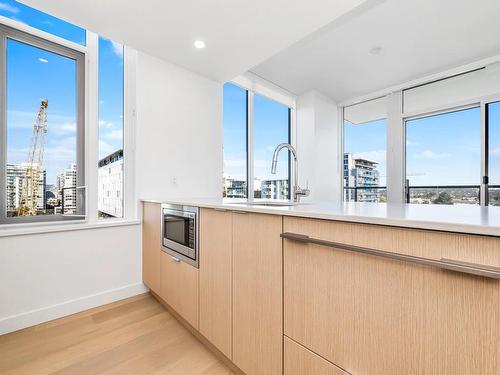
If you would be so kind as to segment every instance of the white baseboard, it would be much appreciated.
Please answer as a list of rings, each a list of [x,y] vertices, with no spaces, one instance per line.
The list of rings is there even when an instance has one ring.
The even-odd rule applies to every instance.
[[[15,331],[69,315],[123,299],[131,297],[140,294],[144,293],[149,290],[142,282],[122,287],[105,291],[95,294],[78,298],[42,308],[6,317],[0,319],[0,335]]]

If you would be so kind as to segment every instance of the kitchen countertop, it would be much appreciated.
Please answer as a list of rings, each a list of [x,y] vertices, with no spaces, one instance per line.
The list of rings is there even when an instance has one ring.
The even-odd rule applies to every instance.
[[[500,207],[483,207],[472,205],[456,205],[452,206],[440,205],[367,203],[353,202],[327,202],[303,203],[291,206],[262,206],[218,199],[175,199],[162,201],[147,199],[140,199],[147,202],[165,203],[189,205],[201,207],[279,215],[312,218],[382,225],[411,228],[475,234],[494,236],[500,236]]]

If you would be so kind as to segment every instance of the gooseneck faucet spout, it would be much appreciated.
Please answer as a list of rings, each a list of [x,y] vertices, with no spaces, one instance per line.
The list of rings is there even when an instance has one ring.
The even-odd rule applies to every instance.
[[[291,153],[293,157],[294,165],[294,178],[293,191],[292,189],[293,195],[293,202],[299,202],[301,196],[308,196],[310,192],[309,189],[301,189],[298,184],[298,161],[296,149],[291,145],[287,143],[280,143],[275,149],[273,155],[271,171],[272,174],[276,174],[277,165],[279,152],[284,148],[287,148]]]

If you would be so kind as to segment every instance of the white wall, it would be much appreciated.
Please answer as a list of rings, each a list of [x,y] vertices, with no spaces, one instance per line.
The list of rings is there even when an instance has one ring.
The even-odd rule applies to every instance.
[[[141,226],[136,224],[124,226],[6,237],[0,237],[0,334],[19,329],[134,295],[147,290],[142,283]],[[181,68],[139,52],[137,58],[136,98],[136,122],[135,153],[136,171],[135,180],[137,197],[141,197],[161,200],[172,198],[220,197],[222,193],[222,85]]]
[[[302,188],[308,184],[311,191],[310,197],[302,201],[322,201],[341,200],[341,185],[342,171],[340,167],[340,135],[339,114],[337,104],[331,99],[316,91],[309,91],[297,98],[297,129],[296,134],[297,150],[299,161],[299,183]]]
[[[0,334],[19,329],[134,295],[146,290],[142,284],[141,239],[141,226],[136,224],[124,226],[7,237],[0,238]]]
[[[137,118],[136,159],[136,190],[140,198],[163,200],[171,198],[213,198],[222,196],[222,84],[213,81],[174,65],[139,52],[137,64]]]

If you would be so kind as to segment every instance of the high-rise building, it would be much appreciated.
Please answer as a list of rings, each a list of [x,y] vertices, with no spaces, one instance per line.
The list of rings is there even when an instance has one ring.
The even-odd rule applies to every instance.
[[[378,162],[364,158],[354,157],[352,153],[344,153],[344,188],[345,201],[375,202],[379,201],[380,192],[379,189],[368,189],[371,187],[379,187],[380,175],[377,169]],[[359,188],[357,189],[348,189],[350,188]]]
[[[246,181],[241,179],[236,178],[231,176],[223,176],[223,197],[228,198],[245,198],[247,190]]]
[[[56,210],[56,213],[71,214],[75,214],[77,205],[77,194],[76,190],[77,182],[77,167],[74,163],[69,165],[67,169],[57,176],[55,189],[59,192],[57,197],[62,206],[60,209]]]
[[[261,198],[268,199],[272,199],[285,200],[289,199],[289,179],[276,179],[274,180],[262,180],[261,185]]]
[[[19,165],[13,164],[6,164],[6,203],[7,213],[10,217],[16,215],[16,212],[19,207],[22,193],[23,185],[25,181],[28,164],[24,163]],[[38,185],[37,203],[36,206],[38,211],[44,211],[46,203],[45,195],[46,185],[46,171],[44,170],[39,174]],[[32,188],[29,184],[32,182],[28,180],[28,185],[26,188],[31,192]]]
[[[123,217],[123,150],[121,149],[100,160],[98,164],[98,210],[100,215],[103,215],[115,217]]]

